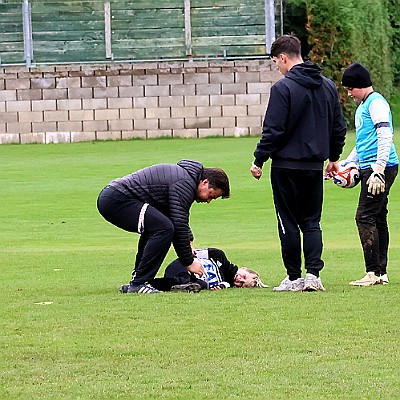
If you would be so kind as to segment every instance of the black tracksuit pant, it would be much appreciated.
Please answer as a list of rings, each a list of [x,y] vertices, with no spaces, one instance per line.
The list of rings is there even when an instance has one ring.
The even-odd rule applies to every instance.
[[[323,245],[320,224],[322,212],[323,194],[323,175],[322,170],[301,170],[271,167],[271,182],[278,223],[278,228],[281,245],[282,258],[290,280],[294,280],[301,277],[302,247],[303,249],[306,272],[319,276],[319,272],[323,268],[324,264],[321,258]],[[302,244],[300,231],[302,234]]]
[[[149,205],[143,209],[144,203],[134,198],[127,196],[110,186],[103,189],[98,198],[97,205],[100,214],[109,222],[126,231],[140,233],[140,236],[134,269],[132,275],[131,285],[136,286],[147,282],[155,277],[161,265],[167,254],[173,240],[174,232],[174,227],[171,220],[155,208]],[[142,210],[142,219],[139,218]]]

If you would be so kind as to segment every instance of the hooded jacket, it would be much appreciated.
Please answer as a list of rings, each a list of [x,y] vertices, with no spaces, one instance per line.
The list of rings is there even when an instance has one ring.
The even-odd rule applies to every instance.
[[[272,167],[278,167],[296,169],[308,169],[317,170],[322,169],[324,160],[337,161],[343,149],[346,130],[346,125],[340,106],[337,89],[334,83],[322,75],[320,67],[308,61],[294,66],[288,71],[284,78],[273,85],[271,89],[270,98],[264,120],[262,137],[254,153],[255,164],[260,167],[270,158],[272,159]]]
[[[148,167],[135,172],[124,177],[113,180],[109,185],[128,196],[149,204],[168,217],[172,221],[175,230],[173,244],[176,252],[183,265],[188,266],[193,262],[193,257],[190,242],[192,235],[189,225],[189,211],[192,204],[196,199],[197,190],[202,174],[203,166],[200,162],[189,160],[183,160],[175,164],[159,164]]]

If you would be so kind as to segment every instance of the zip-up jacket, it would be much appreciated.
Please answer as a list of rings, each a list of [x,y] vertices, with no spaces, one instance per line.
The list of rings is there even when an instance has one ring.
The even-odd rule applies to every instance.
[[[159,164],[148,167],[135,172],[124,177],[113,180],[109,185],[126,195],[148,204],[152,206],[168,217],[172,222],[174,226],[174,237],[173,244],[176,252],[183,265],[188,266],[193,262],[193,257],[190,242],[192,235],[189,225],[189,211],[192,204],[196,199],[197,189],[202,175],[203,165],[199,162],[191,160],[183,160],[175,164]]]

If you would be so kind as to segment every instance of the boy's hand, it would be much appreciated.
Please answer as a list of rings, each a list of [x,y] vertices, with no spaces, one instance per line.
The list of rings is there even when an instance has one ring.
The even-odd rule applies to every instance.
[[[371,174],[366,183],[368,186],[368,192],[372,194],[373,195],[383,193],[385,190],[385,177],[384,172],[385,168],[380,165],[376,164],[372,164],[371,167],[373,170],[372,174]]]

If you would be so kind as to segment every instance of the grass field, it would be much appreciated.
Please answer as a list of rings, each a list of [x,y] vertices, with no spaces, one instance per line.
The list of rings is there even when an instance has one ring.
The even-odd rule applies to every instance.
[[[366,288],[349,287],[348,282],[364,275],[363,259],[354,220],[358,189],[345,190],[326,182],[323,222],[325,268],[321,276],[327,291],[323,293],[274,293],[271,288],[284,278],[267,168],[262,179],[258,182],[248,173],[257,138],[197,139],[83,143],[64,145],[0,145],[0,211],[1,219],[0,242],[1,289],[0,294],[0,399],[337,399],[399,399],[400,325],[400,199],[398,182],[392,189],[389,207],[390,238],[389,285]],[[192,205],[191,224],[198,246],[222,247],[232,262],[258,270],[270,289],[233,289],[195,294],[120,295],[118,286],[129,281],[138,236],[119,230],[102,219],[96,208],[96,199],[100,190],[111,180],[153,163],[178,161],[183,158],[198,159],[206,165],[224,168],[231,178],[232,199]],[[354,135],[350,133],[345,150],[346,155],[354,143]],[[166,262],[175,258],[172,250]]]

